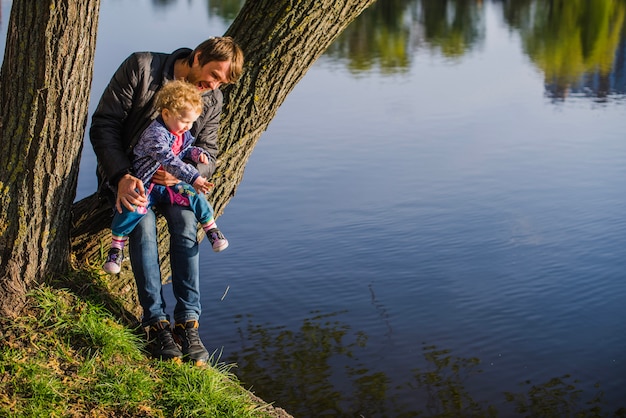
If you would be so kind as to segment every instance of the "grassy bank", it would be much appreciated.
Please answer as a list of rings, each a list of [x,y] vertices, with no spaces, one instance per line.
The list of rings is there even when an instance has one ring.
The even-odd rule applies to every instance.
[[[204,367],[150,360],[145,355],[140,337],[127,326],[121,324],[111,312],[95,300],[93,292],[89,298],[55,284],[42,286],[31,293],[28,306],[23,316],[14,320],[0,319],[0,416],[5,417],[259,417],[280,417],[289,415],[264,403],[242,387],[231,372],[231,366],[219,363],[219,359],[213,357],[212,366]]]

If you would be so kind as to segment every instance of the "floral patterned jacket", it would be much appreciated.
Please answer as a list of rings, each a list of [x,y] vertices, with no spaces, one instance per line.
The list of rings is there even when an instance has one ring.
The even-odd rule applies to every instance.
[[[176,156],[172,149],[176,136],[170,132],[165,125],[162,118],[158,117],[142,133],[134,149],[133,171],[134,175],[147,185],[156,171],[161,167],[180,180],[192,185],[200,175],[199,171],[191,164],[184,162],[183,159],[188,159],[198,164],[201,153],[210,158],[209,154],[200,147],[193,146],[194,138],[188,130],[183,135],[183,142],[180,153]]]

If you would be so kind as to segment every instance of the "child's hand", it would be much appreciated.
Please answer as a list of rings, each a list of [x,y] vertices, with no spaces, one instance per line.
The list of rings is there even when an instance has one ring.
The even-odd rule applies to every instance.
[[[196,191],[200,193],[208,193],[213,186],[214,188],[214,184],[210,182],[205,178],[201,176],[200,176],[194,181],[193,186]]]
[[[208,164],[209,162],[209,160],[206,154],[202,153],[199,157],[199,162],[204,164]]]

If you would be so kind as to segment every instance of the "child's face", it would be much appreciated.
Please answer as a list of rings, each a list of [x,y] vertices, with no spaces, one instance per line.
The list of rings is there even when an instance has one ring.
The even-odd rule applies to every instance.
[[[163,109],[162,114],[163,119],[169,131],[177,135],[181,135],[192,127],[193,124],[199,116],[199,113],[193,110],[189,109],[182,110],[179,114],[168,109]]]

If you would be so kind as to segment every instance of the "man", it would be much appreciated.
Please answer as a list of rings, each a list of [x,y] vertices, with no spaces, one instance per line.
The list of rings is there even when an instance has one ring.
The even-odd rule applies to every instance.
[[[121,205],[132,211],[138,206],[145,206],[148,202],[142,182],[132,174],[131,162],[132,150],[142,132],[157,115],[153,105],[154,94],[167,82],[174,79],[187,81],[203,92],[203,110],[190,131],[196,139],[195,145],[205,149],[211,156],[207,164],[198,164],[197,168],[203,177],[210,178],[215,169],[217,150],[217,135],[223,98],[219,85],[236,82],[242,73],[243,53],[231,37],[215,37],[204,41],[195,49],[181,48],[170,54],[147,52],[134,53],[123,62],[107,85],[92,119],[90,139],[98,160],[98,175],[101,193],[108,194],[113,204],[114,191],[116,210],[121,211]],[[173,290],[176,301],[174,312],[175,327],[172,331],[162,292],[157,240],[156,219],[154,212],[148,212],[129,237],[130,259],[138,290],[139,301],[143,310],[142,326],[147,329],[148,349],[153,357],[164,359],[180,358],[197,363],[207,363],[209,355],[197,333],[201,311],[199,289],[199,265],[196,218],[189,208],[176,205],[161,205],[156,208],[166,218],[170,234],[170,256]],[[179,180],[161,170],[151,179],[155,183],[172,187]]]

